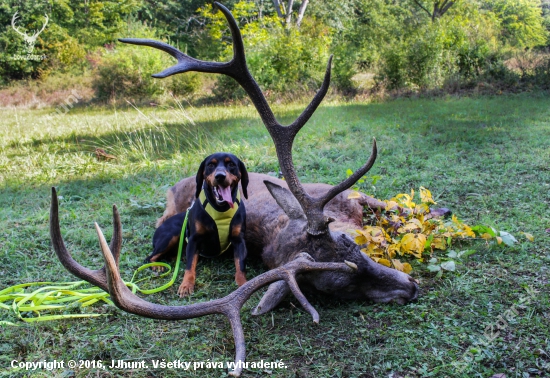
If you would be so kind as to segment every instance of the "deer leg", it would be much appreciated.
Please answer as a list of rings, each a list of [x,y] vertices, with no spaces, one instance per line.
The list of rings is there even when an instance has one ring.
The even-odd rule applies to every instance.
[[[179,298],[192,294],[194,290],[196,275],[196,266],[198,261],[199,255],[197,251],[197,244],[193,235],[189,239],[186,251],[186,267],[183,280],[181,284],[178,289],[177,294],[181,297]]]

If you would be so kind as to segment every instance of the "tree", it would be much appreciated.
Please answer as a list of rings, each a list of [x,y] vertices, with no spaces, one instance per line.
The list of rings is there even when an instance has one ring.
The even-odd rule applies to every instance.
[[[413,0],[416,5],[422,10],[428,14],[433,22],[444,15],[457,1],[447,0],[434,0],[430,1],[431,5],[426,5],[420,0]]]
[[[544,26],[544,19],[542,13],[541,0],[488,0],[485,4],[486,8],[495,14],[500,21],[502,38],[506,42],[518,47],[527,48],[546,45],[548,34]]]
[[[283,3],[279,0],[273,0],[273,4],[277,13],[278,17],[282,20],[283,23],[287,25],[291,25],[292,19],[294,0],[289,0],[286,9]],[[301,4],[298,11],[298,15],[296,21],[296,26],[299,28],[303,19],[306,10],[309,2],[309,0],[302,0]]]

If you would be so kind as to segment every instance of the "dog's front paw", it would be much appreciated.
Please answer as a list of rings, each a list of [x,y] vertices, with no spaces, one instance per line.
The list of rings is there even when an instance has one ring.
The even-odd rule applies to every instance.
[[[185,279],[179,287],[177,292],[180,298],[193,294],[194,290],[194,283],[190,282],[186,282]]]
[[[239,287],[246,283],[247,281],[244,272],[238,271],[235,276],[235,281]]]

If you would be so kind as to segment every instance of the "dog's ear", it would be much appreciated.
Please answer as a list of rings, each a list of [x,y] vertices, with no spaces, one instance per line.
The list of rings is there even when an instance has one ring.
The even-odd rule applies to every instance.
[[[204,178],[204,173],[206,162],[207,161],[209,157],[206,157],[200,165],[196,175],[196,191],[195,198],[198,198],[202,189]]]
[[[249,178],[248,173],[244,164],[242,161],[238,160],[238,166],[241,173],[241,185],[243,193],[245,199],[248,199],[247,189],[249,181]]]

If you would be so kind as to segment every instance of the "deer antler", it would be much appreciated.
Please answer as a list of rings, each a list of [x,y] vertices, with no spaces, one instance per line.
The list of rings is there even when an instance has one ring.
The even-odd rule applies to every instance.
[[[178,63],[152,77],[163,78],[172,75],[192,71],[223,74],[234,78],[248,94],[275,144],[277,154],[281,169],[291,191],[300,204],[308,220],[307,232],[312,235],[319,235],[327,232],[330,218],[324,216],[323,211],[324,206],[339,193],[349,188],[371,168],[376,158],[377,151],[375,140],[373,144],[373,148],[371,156],[365,165],[359,169],[347,179],[332,189],[322,197],[311,197],[304,189],[297,176],[292,159],[292,145],[295,137],[314,113],[326,94],[330,83],[332,57],[329,59],[323,83],[311,102],[295,121],[287,126],[281,125],[276,119],[261,90],[249,71],[246,62],[242,37],[236,21],[229,10],[219,3],[215,2],[228,21],[233,41],[233,49],[234,55],[231,61],[222,63],[202,61],[192,58],[173,47],[163,42],[145,39],[118,39],[122,42],[153,47],[165,51],[177,59]]]
[[[46,13],[45,15],[44,13],[46,21],[45,22],[43,26],[40,30],[41,31],[36,32],[33,36],[34,37],[36,37],[44,30],[48,23],[49,19],[49,18]]]
[[[35,39],[45,28],[48,24],[49,18],[47,14],[44,14],[46,20],[42,28],[31,36],[27,35],[27,34],[20,31],[19,30],[15,25],[15,21],[19,18],[18,13],[19,12],[15,12],[15,14],[13,15],[11,24],[13,28],[16,32],[24,37],[26,41]]]
[[[24,37],[28,37],[27,34],[20,31],[19,30],[15,25],[15,21],[20,17],[16,14],[18,14],[18,12],[14,12],[16,13],[13,15],[11,24],[13,28],[16,32]]]
[[[151,318],[169,320],[180,320],[194,318],[214,314],[222,314],[228,318],[233,332],[236,352],[235,368],[230,374],[236,376],[241,374],[242,366],[241,362],[245,362],[246,352],[244,334],[240,317],[240,310],[253,293],[265,286],[276,281],[284,280],[302,306],[312,317],[315,323],[319,323],[319,315],[300,290],[295,278],[298,273],[316,271],[330,271],[353,272],[357,267],[352,263],[317,263],[306,253],[299,254],[297,258],[281,267],[266,272],[247,282],[235,291],[223,298],[185,306],[170,306],[160,305],[145,301],[131,292],[121,279],[118,266],[122,241],[122,229],[119,215],[116,206],[113,206],[113,238],[109,247],[99,226],[95,225],[105,263],[104,267],[98,270],[90,270],[77,263],[66,249],[60,232],[58,210],[58,201],[55,188],[52,188],[52,198],[50,216],[50,230],[53,247],[59,259],[65,268],[76,276],[102,288],[109,293],[116,306],[125,311],[138,315]]]

